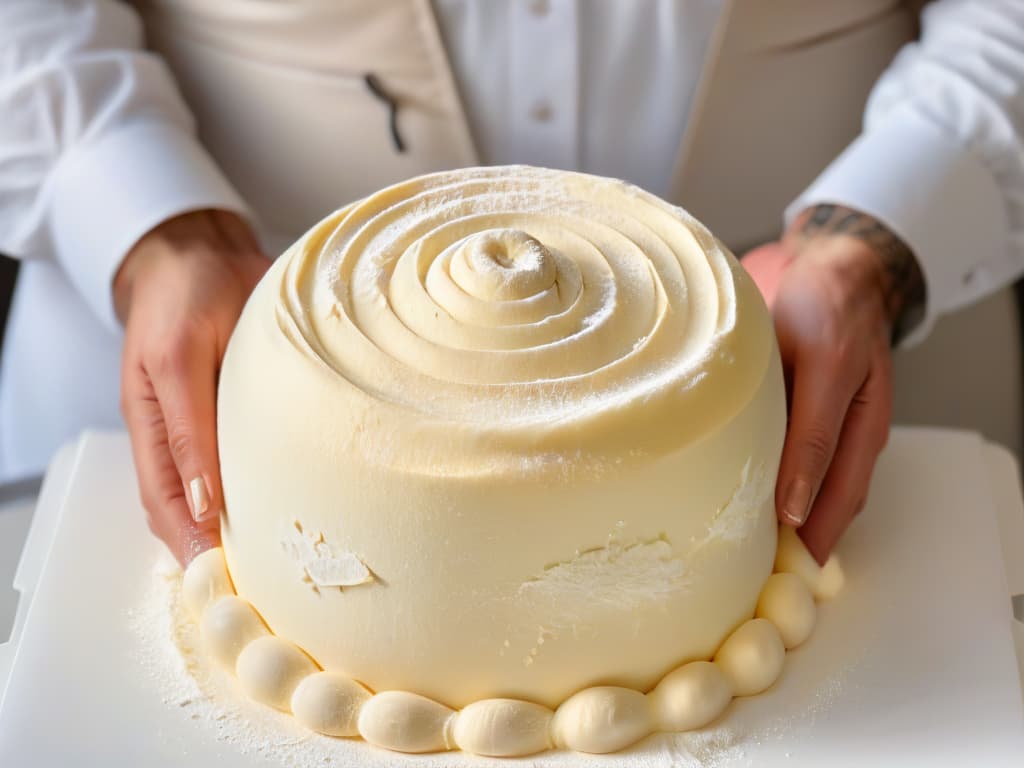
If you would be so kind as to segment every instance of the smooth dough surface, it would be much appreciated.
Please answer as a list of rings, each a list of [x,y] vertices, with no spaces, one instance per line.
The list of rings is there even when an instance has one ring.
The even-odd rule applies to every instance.
[[[714,661],[729,681],[735,696],[748,696],[763,692],[774,683],[780,674],[785,657],[785,648],[776,626],[766,619],[756,618],[742,624],[736,631],[732,633],[715,655]]]
[[[234,595],[226,595],[210,604],[202,614],[200,622],[200,636],[203,644],[209,654],[220,664],[229,669],[234,669],[239,654],[251,641],[268,634],[268,630],[250,604],[246,601]]]
[[[243,689],[254,700],[284,711],[289,711],[293,694],[300,682],[317,671],[317,667],[309,657],[293,644],[277,636],[267,635],[254,640],[243,648],[236,663],[236,674]]]
[[[236,594],[227,571],[222,548],[214,547],[196,556],[185,571],[182,582],[182,600],[192,617],[198,621],[206,607],[220,597]]]
[[[509,699],[488,699],[471,704],[459,712],[453,730],[454,741],[460,749],[481,755],[499,757],[528,755],[551,748],[550,728],[553,712],[549,709],[531,702]]]
[[[838,556],[834,552],[823,566],[819,566],[804,544],[795,528],[785,525],[780,527],[774,571],[794,574],[800,578],[817,600],[831,599],[842,589],[845,579]]]
[[[702,727],[717,718],[729,704],[733,696],[732,686],[717,664],[706,661],[697,661],[682,666],[668,674],[649,695],[652,709],[659,730],[673,732],[686,731]]]
[[[276,634],[299,645],[328,670],[338,670],[376,690],[412,691],[456,708],[484,699],[517,698],[555,708],[576,691],[598,684],[650,690],[666,672],[691,659],[710,658],[731,630],[752,615],[775,553],[774,485],[785,428],[784,387],[772,323],[756,287],[730,253],[687,213],[621,181],[518,166],[438,173],[393,186],[326,217],[278,260],[251,295],[226,352],[219,389],[218,428],[226,507],[221,536],[232,582]]]
[[[556,711],[551,725],[553,740],[556,745],[577,751],[599,754],[617,751],[635,742],[652,731],[654,725],[648,700],[643,693],[629,688],[606,686],[598,686],[581,691],[567,699]]]
[[[755,616],[771,621],[779,631],[780,635],[787,650],[798,647],[811,635],[816,622],[817,610],[813,595],[801,579],[793,573],[774,573],[767,581],[759,599]]]
[[[365,740],[377,746],[396,751],[412,753],[422,753],[448,750],[454,746],[451,731],[456,712],[439,703],[414,693],[399,691],[384,691],[373,696],[360,710],[358,721],[359,733]]]
[[[372,694],[356,682],[344,675],[320,670],[307,676],[296,686],[291,699],[291,710],[297,720],[306,727],[325,735],[347,737],[358,735],[358,717],[360,709]]]

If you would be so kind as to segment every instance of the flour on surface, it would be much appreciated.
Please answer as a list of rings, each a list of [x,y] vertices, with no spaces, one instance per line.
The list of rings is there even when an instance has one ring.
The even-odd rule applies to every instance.
[[[617,754],[590,756],[568,751],[553,751],[509,761],[454,752],[422,755],[405,755],[375,748],[357,739],[334,739],[307,731],[287,715],[255,703],[244,696],[231,675],[208,661],[200,649],[197,628],[180,602],[181,572],[168,555],[162,555],[152,568],[150,584],[141,604],[130,612],[131,624],[139,642],[135,662],[141,674],[147,675],[156,695],[166,706],[166,717],[185,719],[203,743],[215,738],[220,750],[232,749],[255,760],[255,765],[279,768],[395,768],[477,768],[481,765],[496,768],[579,768],[590,764],[603,768],[727,768],[756,765],[748,751],[759,743],[786,740],[797,725],[803,729],[830,706],[842,689],[845,673],[839,672],[821,684],[807,710],[780,716],[753,731],[731,726],[729,710],[720,722],[702,731],[674,734],[658,733]]]

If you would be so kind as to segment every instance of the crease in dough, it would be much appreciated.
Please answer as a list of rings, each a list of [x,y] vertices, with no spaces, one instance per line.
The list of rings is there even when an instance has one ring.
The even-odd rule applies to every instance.
[[[607,545],[578,552],[573,558],[546,566],[543,573],[521,584],[518,591],[520,595],[546,597],[587,608],[601,606],[626,610],[663,600],[689,586],[685,563],[675,552],[666,535],[662,534],[657,537],[626,544],[612,538]]]
[[[756,468],[752,468],[752,458],[748,458],[742,469],[738,483],[732,494],[713,516],[709,524],[707,537],[699,543],[698,547],[717,539],[723,539],[730,542],[736,542],[744,540],[752,534],[758,523],[758,517],[764,504],[774,492],[774,483],[767,473],[764,462],[759,463]]]

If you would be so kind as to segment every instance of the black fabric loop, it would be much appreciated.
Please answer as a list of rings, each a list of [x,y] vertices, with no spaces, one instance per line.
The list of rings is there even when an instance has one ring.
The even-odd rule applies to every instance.
[[[405,153],[405,145],[399,131],[397,122],[398,108],[398,101],[384,90],[378,78],[372,73],[366,73],[363,80],[371,94],[386,105],[389,110],[389,125],[393,145],[399,153]]]

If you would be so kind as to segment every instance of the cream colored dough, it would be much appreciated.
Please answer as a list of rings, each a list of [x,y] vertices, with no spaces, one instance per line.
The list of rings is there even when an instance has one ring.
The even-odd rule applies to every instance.
[[[523,699],[553,709],[574,692],[598,685],[649,691],[668,671],[690,660],[709,659],[727,636],[752,615],[773,561],[777,536],[772,494],[786,422],[782,374],[770,317],[752,280],[708,231],[683,211],[621,181],[525,167],[497,167],[430,175],[390,187],[325,218],[279,259],[253,293],[227,349],[219,389],[219,439],[226,505],[222,540],[232,582],[275,634],[296,644],[328,671],[340,671],[373,690],[417,693],[455,709],[486,699]]]
[[[816,620],[817,610],[812,593],[799,577],[791,573],[774,573],[768,580],[763,589],[757,605],[756,616],[768,620],[776,626],[787,650],[793,649],[803,643],[812,633]]]
[[[780,607],[769,612],[781,625],[760,617],[743,622],[718,650],[714,662],[694,661],[671,670],[649,693],[619,686],[595,686],[576,692],[554,709],[519,699],[498,698],[476,701],[458,711],[414,692],[391,690],[375,694],[342,673],[322,671],[302,651],[284,639],[267,634],[254,610],[243,599],[232,594],[204,604],[189,596],[209,594],[228,577],[221,549],[217,548],[193,563],[185,579],[191,587],[183,592],[183,604],[200,621],[201,633],[208,646],[215,640],[232,652],[213,655],[222,665],[234,669],[246,693],[255,700],[292,713],[303,726],[328,736],[359,736],[375,746],[401,752],[426,752],[456,749],[495,757],[520,757],[555,747],[595,753],[617,752],[657,730],[678,731],[704,727],[722,713],[734,695],[752,695],[772,685],[781,671],[785,651],[782,639],[795,617],[793,594],[811,595],[798,577],[783,571],[771,577],[759,601]],[[222,621],[224,614],[236,617],[235,621]],[[803,547],[798,538],[794,540],[795,551]],[[253,620],[259,631],[251,632]]]
[[[736,696],[747,696],[761,693],[774,683],[780,673],[785,655],[785,647],[777,627],[766,619],[756,618],[745,623],[729,636],[715,655],[714,662],[724,675]]]
[[[826,600],[835,596],[841,589],[845,580],[839,559],[835,556],[831,556],[824,566],[819,566],[800,539],[796,529],[784,525],[780,530],[776,558],[775,570],[779,572],[790,573],[798,577],[817,600]]]

